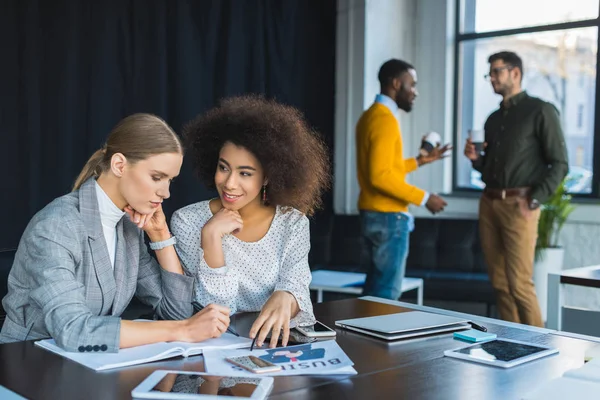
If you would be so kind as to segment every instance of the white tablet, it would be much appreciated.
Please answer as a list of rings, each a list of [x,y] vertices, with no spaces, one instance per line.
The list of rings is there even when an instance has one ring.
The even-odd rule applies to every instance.
[[[538,345],[514,340],[504,339],[496,339],[453,350],[448,350],[444,352],[445,356],[457,358],[504,368],[508,368],[546,356],[553,354],[558,353],[558,349]]]
[[[149,399],[191,399],[206,400],[213,399],[220,400],[226,398],[265,399],[272,389],[274,379],[270,377],[255,377],[218,376],[201,372],[156,370],[131,392],[132,398]]]

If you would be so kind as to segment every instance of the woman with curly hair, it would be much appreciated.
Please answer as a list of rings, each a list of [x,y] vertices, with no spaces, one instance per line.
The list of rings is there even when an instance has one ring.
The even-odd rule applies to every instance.
[[[271,331],[270,347],[275,347],[282,331],[282,345],[287,344],[291,319],[298,325],[311,325],[315,323],[309,291],[311,277],[308,261],[310,238],[308,217],[321,205],[321,194],[329,185],[329,166],[326,146],[308,126],[298,109],[256,96],[228,98],[219,106],[200,116],[186,126],[184,133],[192,152],[197,174],[204,184],[217,190],[219,197],[189,205],[175,212],[171,222],[173,232],[178,240],[176,249],[187,272],[196,278],[195,297],[200,304],[214,303],[229,307],[232,312],[261,311],[249,332],[259,347]]]

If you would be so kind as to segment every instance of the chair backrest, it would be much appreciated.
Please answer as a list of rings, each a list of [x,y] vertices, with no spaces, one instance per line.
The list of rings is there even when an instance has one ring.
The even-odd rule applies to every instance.
[[[0,317],[3,317],[5,315],[5,311],[2,306],[1,301],[7,293],[7,286],[8,276],[12,267],[16,251],[16,249],[0,249]]]
[[[360,222],[359,217],[354,215],[335,215],[333,218],[333,224],[331,236],[331,248],[330,265],[358,266],[360,262],[362,243],[361,245]]]
[[[333,224],[333,215],[322,213],[310,218],[310,239],[311,247],[309,255],[309,265],[312,267],[320,265],[326,265],[329,261],[331,257],[331,231]]]

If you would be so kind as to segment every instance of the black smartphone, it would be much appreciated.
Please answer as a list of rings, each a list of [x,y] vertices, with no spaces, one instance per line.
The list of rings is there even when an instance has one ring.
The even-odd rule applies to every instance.
[[[294,328],[290,329],[290,333],[287,345],[296,345],[310,343],[318,340],[314,337],[309,337],[304,335],[299,332]],[[278,339],[277,347],[282,347],[282,336],[280,335]],[[265,344],[270,343],[270,334],[265,340]]]

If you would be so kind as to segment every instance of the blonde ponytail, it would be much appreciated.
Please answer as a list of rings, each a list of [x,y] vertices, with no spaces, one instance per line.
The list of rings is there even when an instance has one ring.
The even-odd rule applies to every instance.
[[[98,176],[102,173],[103,169],[103,162],[106,154],[106,150],[107,149],[103,148],[96,151],[89,159],[85,165],[77,178],[75,182],[72,190],[75,191],[79,189],[84,182],[93,176]]]
[[[78,190],[84,182],[93,176],[97,177],[109,169],[112,156],[117,153],[124,155],[129,163],[133,164],[154,155],[166,153],[174,153],[183,154],[183,147],[179,138],[168,124],[160,118],[152,114],[138,113],[127,117],[120,121],[113,129],[109,135],[104,147],[93,154],[87,162],[77,178],[73,187],[73,191]]]

